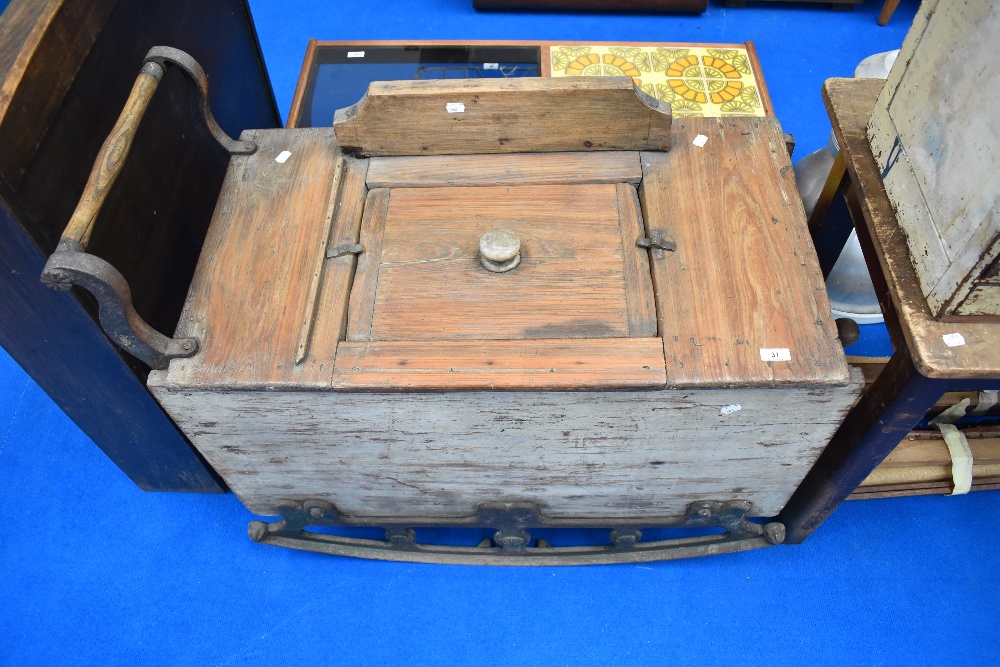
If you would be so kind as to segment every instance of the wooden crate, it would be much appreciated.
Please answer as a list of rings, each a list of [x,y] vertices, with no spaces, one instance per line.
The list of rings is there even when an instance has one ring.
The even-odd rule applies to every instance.
[[[596,525],[682,523],[692,501],[746,502],[750,515],[773,516],[782,508],[855,399],[862,384],[846,365],[809,238],[780,126],[773,118],[691,118],[674,121],[650,98],[640,101],[630,80],[609,78],[566,81],[375,83],[364,101],[340,114],[335,127],[246,133],[260,147],[254,155],[234,158],[176,337],[198,339],[200,352],[150,376],[151,391],[249,508],[261,514],[287,513],[289,507],[331,507],[339,515],[396,525],[421,520],[464,522],[485,504],[531,504],[544,518]],[[493,273],[480,266],[478,244],[483,233],[500,226],[522,237],[520,265],[508,273]],[[676,251],[636,247],[642,237],[674,241]],[[340,253],[360,242],[361,255]]]

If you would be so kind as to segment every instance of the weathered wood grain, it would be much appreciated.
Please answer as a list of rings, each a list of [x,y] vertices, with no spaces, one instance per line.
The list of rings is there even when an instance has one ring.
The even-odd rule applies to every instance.
[[[533,390],[628,389],[651,389],[664,387],[666,382],[661,339],[657,338],[613,338],[609,339],[505,341],[388,342],[342,343],[338,347],[333,384],[334,389],[354,391]]]
[[[302,321],[307,320],[312,304],[309,299],[311,279],[329,227],[328,210],[336,164],[334,136],[330,129],[266,130],[244,133],[258,144],[258,151],[250,156],[232,158],[223,189],[178,328],[178,335],[199,338],[200,353],[170,366],[171,378],[181,384],[214,384],[295,383],[300,386],[329,385],[329,372],[325,378],[304,376],[305,366],[295,364]],[[284,150],[292,153],[284,164],[274,159]]]
[[[776,515],[807,471],[854,400],[855,387],[640,391],[625,392],[456,392],[397,395],[345,392],[192,391],[164,383],[162,372],[150,375],[150,388],[243,502],[254,512],[271,515],[283,499],[324,499],[348,513],[364,516],[408,516],[451,517],[471,515],[480,502],[535,501],[548,515],[578,518],[680,516],[691,501],[741,499],[752,501],[754,515]]]
[[[368,191],[361,226],[360,241],[365,250],[359,257],[353,286],[350,296],[346,340],[370,340],[379,277],[382,259],[385,227],[391,190],[381,188]]]
[[[880,465],[878,469],[901,467],[951,466],[952,460],[948,447],[940,433],[935,431],[910,434],[912,439],[904,439]],[[1000,465],[1000,437],[975,437],[970,434],[967,438],[975,464],[990,465]]]
[[[648,250],[638,248],[636,243],[639,238],[646,236],[636,189],[632,185],[621,183],[616,186],[619,212],[619,216],[627,307],[627,314],[630,336],[641,338],[656,336],[656,312],[654,294],[652,288]]]
[[[883,85],[879,80],[853,79],[828,79],[823,86],[823,97],[832,119],[835,135],[845,157],[852,182],[862,196],[858,197],[863,220],[885,279],[908,348],[918,371],[929,378],[987,379],[1000,377],[1000,323],[982,318],[972,318],[958,322],[940,321],[934,317],[923,294],[907,248],[905,235],[899,225],[892,205],[885,191],[879,167],[872,154],[865,127]],[[964,345],[950,347],[943,341],[943,335],[960,332],[965,341]]]
[[[967,299],[985,270],[1000,254],[1000,115],[992,111],[1000,102],[1000,58],[995,47],[1000,24],[1000,15],[993,0],[952,3],[929,0],[922,5],[870,118],[867,134],[888,195],[905,236],[917,276],[932,313],[936,315],[1000,315],[1000,286],[981,286],[975,300]],[[996,292],[992,298],[984,298],[983,292]]]
[[[907,483],[901,485],[895,484],[866,486],[857,488],[846,500],[860,500],[929,495],[950,495],[954,486],[953,481],[944,481]],[[1000,476],[973,478],[971,491],[977,491],[996,490],[1000,489]]]
[[[571,183],[631,183],[636,185],[641,181],[642,173],[637,152],[603,151],[589,153],[581,152],[510,154],[500,156],[486,155],[411,156],[370,158],[367,186],[371,188],[388,187],[417,187],[515,185],[537,185]]]
[[[44,133],[55,119],[76,75],[118,0],[96,0],[92,2],[66,2],[62,0],[14,0],[0,15],[0,92],[0,177],[12,187],[19,185],[31,156],[39,147]],[[34,131],[24,131],[30,126]]]
[[[675,122],[675,142],[669,153],[642,153],[644,180],[640,188],[644,220],[648,233],[658,232],[677,242],[676,252],[651,252],[660,333],[664,341],[669,386],[679,387],[788,384],[842,384],[848,382],[848,372],[799,197],[780,125],[772,118],[735,118],[713,119],[686,118]],[[791,361],[762,361],[761,349],[788,349]],[[703,148],[692,144],[697,134],[709,137]]]
[[[349,340],[463,340],[565,338],[621,338],[630,336],[629,317],[620,215],[618,198],[616,185],[578,185],[392,189],[382,242],[360,259],[358,283],[365,289],[352,295],[352,322],[357,301],[359,328],[350,325]],[[483,269],[478,258],[479,239],[485,232],[501,227],[516,231],[522,242],[520,266],[508,273],[498,274]],[[635,294],[651,294],[651,280],[636,274]],[[368,316],[359,309],[368,305],[373,295],[370,332],[363,326]],[[645,254],[633,242],[632,254]],[[380,265],[365,264],[380,259]]]
[[[319,260],[323,262],[322,279],[318,295],[308,352],[303,363],[303,376],[316,383],[329,382],[332,373],[338,342],[345,338],[348,316],[348,305],[358,258],[354,255],[345,255],[338,257],[325,257],[326,253],[318,253]],[[365,177],[368,162],[345,156],[342,180],[335,206],[333,223],[326,249],[358,243],[361,224],[367,192]]]
[[[338,110],[333,120],[338,142],[346,151],[365,156],[473,154],[609,150],[666,150],[670,144],[671,119],[670,106],[639,91],[629,77],[579,77],[554,79],[525,77],[504,79],[372,82],[365,97],[352,107]]]
[[[159,84],[160,77],[145,71],[141,71],[118,119],[104,143],[95,161],[93,169],[78,203],[61,237],[79,243],[85,248],[89,243],[97,216],[109,192],[120,174],[142,118]],[[158,68],[162,76],[162,68]]]
[[[309,282],[309,286],[306,297],[306,304],[299,332],[299,337],[294,362],[297,366],[304,361],[308,351],[316,316],[317,302],[324,274],[328,244],[333,230],[334,220],[342,182],[344,167],[344,160],[342,155],[338,153],[335,157],[335,164],[330,191],[327,202],[328,207],[323,228],[320,235],[319,242],[320,246],[314,262],[315,268]]]

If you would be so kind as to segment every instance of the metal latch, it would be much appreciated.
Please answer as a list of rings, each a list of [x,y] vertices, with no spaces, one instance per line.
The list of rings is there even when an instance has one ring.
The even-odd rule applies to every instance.
[[[347,255],[358,255],[364,252],[364,248],[362,244],[344,244],[328,249],[326,256],[327,259],[341,257]]]
[[[651,237],[639,237],[636,241],[636,246],[641,248],[652,249],[656,249],[672,251],[676,251],[676,243],[658,236]]]

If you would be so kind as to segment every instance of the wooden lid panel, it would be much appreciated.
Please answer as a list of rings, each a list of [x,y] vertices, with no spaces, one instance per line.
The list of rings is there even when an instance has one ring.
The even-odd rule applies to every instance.
[[[650,276],[640,259],[646,253],[634,246],[641,227],[633,187],[626,184],[466,187],[371,190],[370,204],[389,193],[384,215],[366,215],[362,236],[367,249],[362,258],[351,301],[349,340],[418,341],[568,338],[619,338],[655,335]],[[496,227],[513,230],[521,239],[521,264],[509,273],[491,273],[479,263],[479,238]]]
[[[749,386],[775,384],[817,385],[849,383],[849,375],[807,225],[780,125],[773,118],[737,118],[715,119],[686,118],[677,121],[670,153],[642,153],[644,177],[640,192],[647,231],[663,231],[677,242],[676,252],[654,251],[652,263],[661,336],[664,340],[668,386]],[[693,142],[699,134],[707,139],[701,147]]]
[[[350,199],[357,199],[356,189],[364,187],[364,170],[346,169],[338,157],[331,128],[293,130],[257,130],[243,135],[259,144],[255,154],[232,158],[176,335],[199,339],[200,353],[189,359],[173,359],[169,367],[170,383],[183,386],[259,386],[285,383],[303,387],[329,385],[336,340],[313,340],[311,355],[326,358],[325,370],[311,363],[296,364],[305,325],[312,319],[314,304],[311,297],[317,271],[321,271],[327,240],[339,214],[353,215],[347,203],[338,210],[330,201],[340,190],[340,180],[346,172],[351,183],[343,185]],[[280,163],[275,159],[286,150],[292,154]]]

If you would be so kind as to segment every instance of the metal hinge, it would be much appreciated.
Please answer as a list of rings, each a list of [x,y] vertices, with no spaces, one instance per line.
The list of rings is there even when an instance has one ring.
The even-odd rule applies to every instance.
[[[364,252],[364,247],[360,244],[345,244],[328,249],[326,256],[327,259],[340,257],[347,255],[358,255]]]
[[[639,237],[636,241],[636,246],[641,248],[652,249],[656,249],[672,251],[676,251],[676,243],[658,236],[651,237]]]

